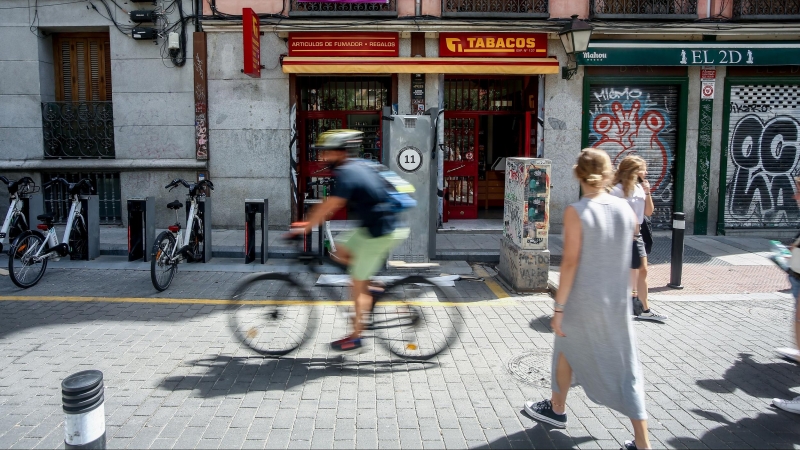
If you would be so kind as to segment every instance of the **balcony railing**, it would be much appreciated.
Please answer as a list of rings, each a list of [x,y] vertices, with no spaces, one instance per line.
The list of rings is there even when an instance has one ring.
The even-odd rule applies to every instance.
[[[734,0],[732,15],[734,19],[749,20],[796,20],[800,19],[800,0]]]
[[[478,17],[501,18],[549,18],[548,6],[549,0],[442,0],[442,13],[443,17]]]
[[[591,17],[601,19],[631,19],[660,20],[697,19],[697,6],[698,0],[591,0],[590,13]]]
[[[387,0],[382,3],[365,3],[361,2],[355,3],[328,2],[324,1],[315,2],[315,1],[308,2],[295,0],[290,0],[290,16],[300,17],[307,16],[336,16],[397,17],[397,0]]]
[[[44,146],[44,152],[45,158],[115,158],[114,143],[113,114],[112,102],[49,102],[42,104],[42,111]]]

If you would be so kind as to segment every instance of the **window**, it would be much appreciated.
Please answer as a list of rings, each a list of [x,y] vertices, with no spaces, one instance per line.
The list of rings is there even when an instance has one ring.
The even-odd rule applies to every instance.
[[[74,34],[58,34],[54,38],[55,74],[56,80],[56,100],[62,102],[89,102],[112,101],[110,51],[109,37],[108,33],[86,33]]]

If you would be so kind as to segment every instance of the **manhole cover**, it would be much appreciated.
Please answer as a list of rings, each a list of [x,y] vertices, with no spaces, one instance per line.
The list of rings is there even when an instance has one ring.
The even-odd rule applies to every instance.
[[[542,350],[538,351],[528,352],[515,356],[509,361],[507,366],[510,373],[515,378],[527,384],[546,388],[550,388],[550,378],[552,359],[552,350]]]
[[[769,308],[763,307],[754,307],[749,309],[748,312],[752,315],[770,320],[790,322],[794,311],[791,309],[778,306]]]

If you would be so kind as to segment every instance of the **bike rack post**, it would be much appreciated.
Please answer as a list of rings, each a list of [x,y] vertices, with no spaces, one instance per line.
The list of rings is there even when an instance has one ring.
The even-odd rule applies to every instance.
[[[261,238],[260,263],[265,264],[268,258],[268,199],[245,199],[245,262],[246,264],[254,261],[256,256],[255,241],[255,218],[256,214],[261,214]]]
[[[212,256],[212,228],[211,224],[212,212],[212,204],[211,197],[206,196],[197,198],[197,215],[202,220],[203,226],[202,232],[204,241],[202,262],[205,263],[211,260]],[[188,199],[185,204],[187,222],[190,209],[190,202]],[[190,230],[186,230],[187,233],[192,231]]]
[[[147,263],[149,256],[149,249],[153,246],[155,235],[155,197],[147,197],[145,198],[131,198],[127,200],[128,222],[128,261],[135,261],[141,259]]]
[[[87,231],[87,252],[81,259],[88,260],[93,260],[100,256],[100,242],[99,235],[100,231],[99,202],[99,195],[81,195],[80,199],[83,211],[85,211],[85,216]]]
[[[318,251],[320,256],[324,256],[323,235],[323,223],[317,226],[318,238]],[[304,218],[309,209],[314,205],[319,204],[324,201],[320,199],[306,199],[304,203]],[[312,241],[312,237],[310,234],[305,236],[304,240],[303,251],[307,252],[311,251],[313,246]]]
[[[26,198],[23,199],[23,205],[22,212],[25,216],[28,222],[28,226],[34,230],[38,221],[37,216],[44,214],[45,210],[44,205],[44,198],[42,193],[34,193],[36,194],[31,194]]]

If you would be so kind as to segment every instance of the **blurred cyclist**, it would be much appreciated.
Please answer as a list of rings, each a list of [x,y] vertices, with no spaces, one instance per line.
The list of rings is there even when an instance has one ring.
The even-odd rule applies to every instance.
[[[352,278],[352,296],[356,313],[352,332],[349,336],[331,343],[333,349],[345,351],[360,348],[364,314],[372,308],[372,297],[369,291],[369,279],[380,270],[392,250],[409,236],[408,228],[397,228],[397,214],[387,210],[388,194],[385,182],[377,171],[357,158],[362,144],[363,132],[355,130],[339,129],[321,133],[315,146],[321,153],[322,159],[330,164],[335,182],[331,194],[324,202],[313,207],[309,213],[306,222],[294,224],[292,234],[307,234],[338,210],[346,206],[360,220],[359,227],[341,234],[337,238],[335,258],[348,266],[348,270]]]

